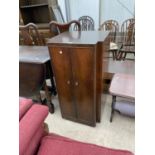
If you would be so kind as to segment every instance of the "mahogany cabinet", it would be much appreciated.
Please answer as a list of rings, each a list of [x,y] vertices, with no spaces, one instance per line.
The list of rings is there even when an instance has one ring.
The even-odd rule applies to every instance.
[[[49,51],[50,55],[52,61],[51,62],[55,77],[58,95],[62,117],[70,120],[86,124],[92,126],[96,126],[96,121],[100,121],[101,114],[100,109],[101,111],[101,104],[102,82],[102,76],[103,78],[102,72],[103,68],[102,67],[102,60],[103,54],[106,49],[105,45],[109,44],[106,38],[108,38],[108,32],[89,31],[91,32],[65,32],[55,37],[51,38],[48,42]]]

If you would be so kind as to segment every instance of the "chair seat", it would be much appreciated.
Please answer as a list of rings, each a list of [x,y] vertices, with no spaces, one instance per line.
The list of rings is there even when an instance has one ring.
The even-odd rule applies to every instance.
[[[109,90],[112,95],[117,96],[128,98],[134,99],[135,97],[135,79],[134,75],[124,74],[116,73],[118,74],[115,74],[112,80]]]
[[[118,45],[116,43],[112,42],[110,42],[110,50],[118,50]]]
[[[130,46],[124,45],[123,48],[120,49],[120,51],[125,52],[131,53],[135,53],[135,46],[132,46],[128,45]]]
[[[80,142],[63,137],[56,135],[52,134],[48,136],[45,136],[42,140],[41,145],[39,149],[38,155],[89,155],[87,154],[92,155],[133,155],[132,153],[128,151],[112,149],[91,144]]]

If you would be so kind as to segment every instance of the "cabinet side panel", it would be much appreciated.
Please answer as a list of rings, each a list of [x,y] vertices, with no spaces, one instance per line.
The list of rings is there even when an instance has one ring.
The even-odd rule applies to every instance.
[[[59,100],[61,111],[62,117],[69,119],[74,119],[76,118],[75,107],[73,102],[72,85],[72,77],[70,60],[69,49],[65,48],[57,47],[49,47],[50,56],[51,58],[51,62],[55,78],[57,91],[58,93]]]
[[[106,64],[103,63],[103,60],[105,56],[108,52],[109,44],[109,36],[102,42],[98,42],[96,49],[97,49],[96,52],[96,121],[99,122],[101,121],[101,100],[102,95],[104,87],[103,82],[103,74],[105,73],[103,73],[106,67]],[[102,104],[105,104],[104,101]]]
[[[97,49],[96,52],[96,63],[97,61],[96,66],[96,121],[99,122],[101,121],[101,102],[102,86],[102,66],[103,50],[103,43],[98,43],[96,49]]]
[[[73,48],[71,52],[72,68],[74,82],[75,104],[76,102],[77,115],[78,121],[92,126],[95,126],[96,122],[96,112],[95,97],[96,87],[95,78],[96,80],[95,71],[96,71],[95,62],[96,58],[95,57],[95,51],[93,47],[76,47],[78,48]]]

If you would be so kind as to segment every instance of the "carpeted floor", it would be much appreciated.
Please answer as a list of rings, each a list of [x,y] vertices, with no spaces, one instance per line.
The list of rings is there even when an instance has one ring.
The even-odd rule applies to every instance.
[[[53,98],[53,102],[55,107],[55,113],[53,114],[49,114],[45,122],[48,123],[49,128],[50,132],[55,133],[77,140],[84,142],[86,142],[117,149],[126,149],[131,151],[134,152],[135,140],[135,122],[134,118],[132,118],[125,116],[119,114],[119,113],[115,112],[114,116],[113,121],[111,124],[109,120],[111,108],[111,96],[109,95],[102,95],[102,103],[104,102],[106,103],[103,111],[103,106],[102,108],[102,116],[101,123],[97,123],[96,127],[89,127],[89,126],[78,123],[73,122],[62,118],[61,115],[57,97]]]

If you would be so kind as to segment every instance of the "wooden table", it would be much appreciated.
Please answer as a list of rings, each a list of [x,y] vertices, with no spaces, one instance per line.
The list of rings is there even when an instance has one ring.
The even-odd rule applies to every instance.
[[[131,60],[119,61],[114,60],[111,58],[104,58],[103,60],[103,64],[107,64],[106,65],[104,72],[111,74],[117,73],[132,74],[134,75],[135,73],[135,61]]]
[[[103,83],[104,87],[103,88],[103,92],[109,93],[109,89],[110,83],[112,78],[115,73],[131,74],[134,75],[135,73],[135,61],[131,60],[119,61],[114,60],[111,58],[105,58],[104,57],[103,62],[105,68],[103,70]]]
[[[26,96],[24,97],[32,96],[38,93],[45,84],[45,80],[50,77],[52,85],[54,88],[53,77],[50,62],[50,58],[48,50],[49,49],[45,46],[19,46],[19,90],[20,96]],[[47,87],[44,88],[47,90],[45,90],[47,98],[47,103],[50,109],[50,112],[53,112],[53,106],[50,100],[49,95],[47,89]]]

